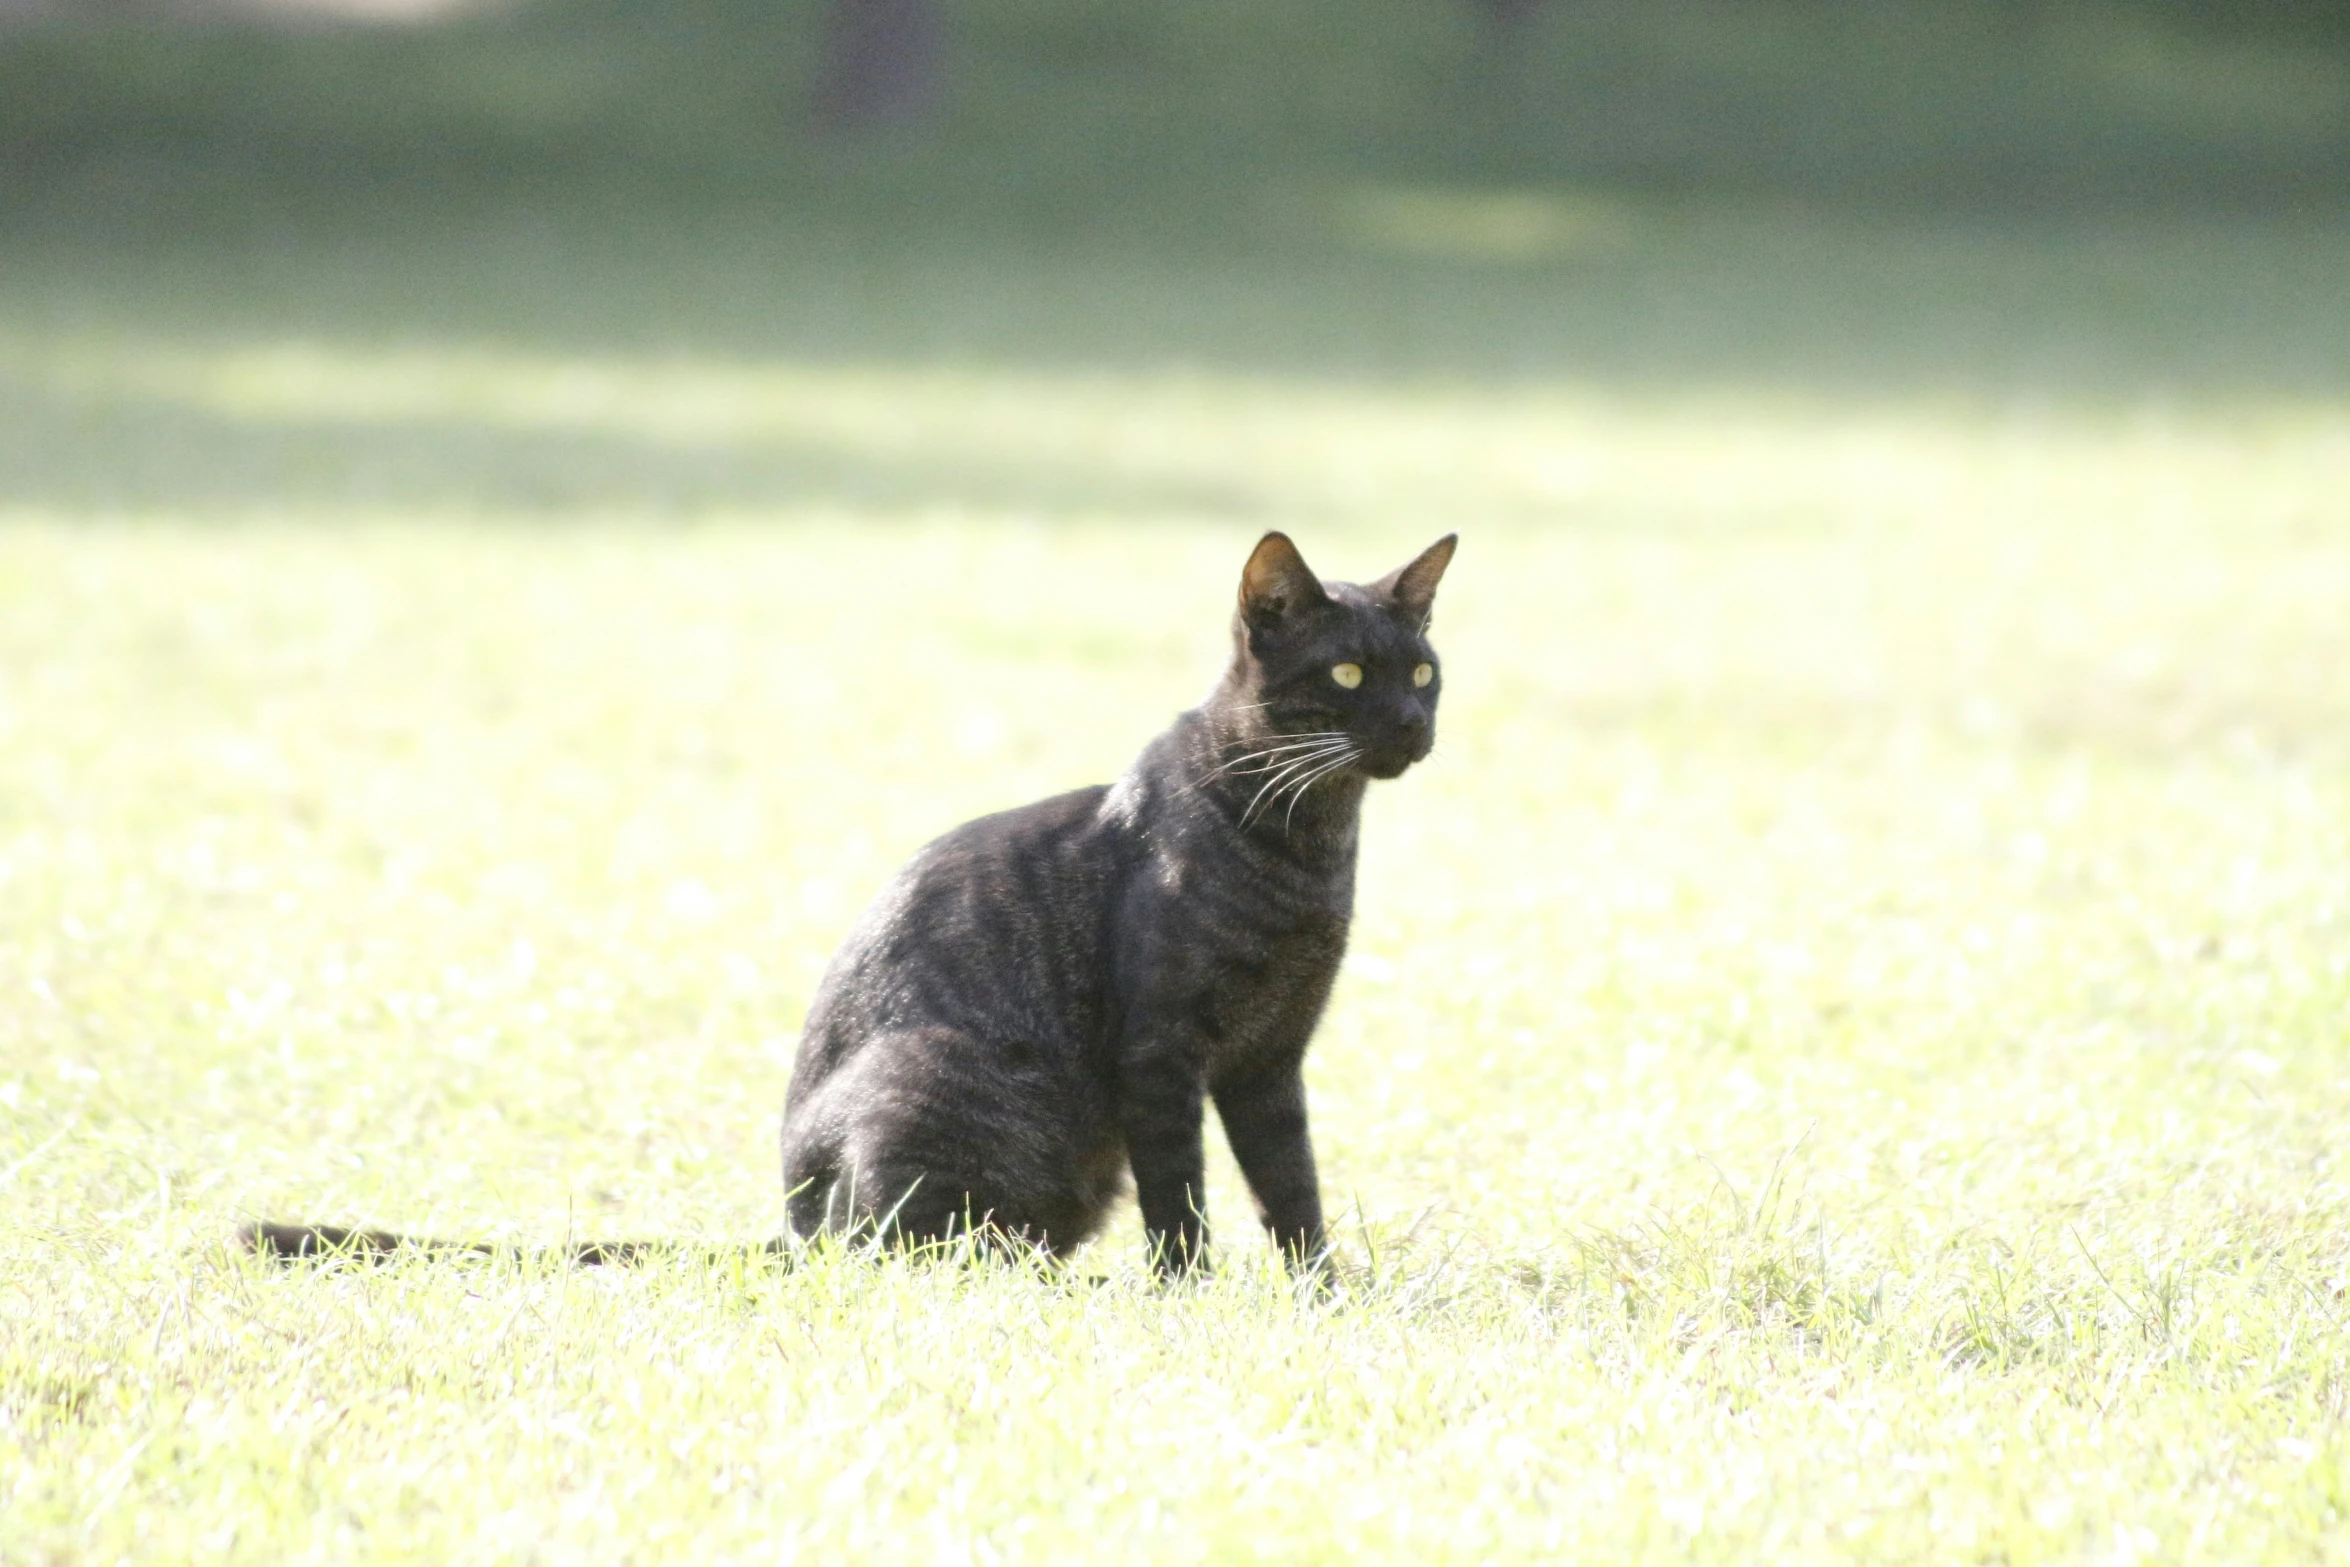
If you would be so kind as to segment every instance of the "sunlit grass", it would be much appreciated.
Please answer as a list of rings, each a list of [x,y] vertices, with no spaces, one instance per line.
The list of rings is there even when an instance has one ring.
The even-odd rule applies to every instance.
[[[2322,1560],[2349,1548],[2350,1098],[2350,409],[2335,392],[2191,385],[2152,397],[1937,392],[1917,352],[1881,393],[1755,373],[1626,379],[1564,356],[1506,374],[1253,369],[1241,355],[961,352],[596,347],[549,332],[181,313],[50,282],[66,308],[5,323],[0,538],[0,1502],[0,1558],[33,1561],[1272,1559]],[[1173,1295],[1147,1287],[1131,1214],[1068,1275],[821,1255],[797,1270],[679,1261],[619,1275],[453,1264],[269,1273],[223,1249],[241,1216],[321,1217],[535,1241],[594,1234],[755,1241],[779,1224],[774,1128],[800,1009],[845,922],[914,845],[968,815],[1109,775],[1215,673],[1239,559],[1264,526],[1289,527],[1326,574],[1373,575],[1453,527],[1465,541],[1437,619],[1449,690],[1438,757],[1372,805],[1354,952],[1310,1077],[1348,1284],[1335,1302],[1300,1301],[1269,1268],[1228,1163],[1212,1172],[1223,1270]],[[2324,281],[2309,261],[2220,326],[2090,312],[2073,325],[2123,365],[2230,331],[2222,363],[2291,358],[2263,329]],[[1313,274],[1267,284],[1266,319],[1333,312]],[[1468,296],[1415,317],[1428,342],[1487,330]],[[1765,314],[1808,285],[1757,261],[1748,303]],[[2050,238],[2052,291],[2109,273]],[[1676,253],[1624,262],[1685,280],[1711,263]]]

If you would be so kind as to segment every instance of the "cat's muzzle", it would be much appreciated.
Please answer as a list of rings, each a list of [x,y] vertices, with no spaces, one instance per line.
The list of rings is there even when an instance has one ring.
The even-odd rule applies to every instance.
[[[1401,742],[1363,747],[1361,757],[1355,764],[1356,770],[1375,780],[1392,780],[1426,757],[1432,748],[1432,740],[1424,735]]]

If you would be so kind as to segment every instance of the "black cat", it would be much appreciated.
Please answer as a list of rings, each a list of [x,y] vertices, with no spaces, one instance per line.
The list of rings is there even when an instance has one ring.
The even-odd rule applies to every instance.
[[[1204,1259],[1203,1119],[1211,1097],[1268,1229],[1299,1267],[1316,1264],[1326,1243],[1300,1067],[1343,955],[1352,910],[1360,802],[1369,780],[1394,778],[1429,754],[1442,679],[1426,634],[1434,593],[1456,547],[1449,534],[1398,571],[1367,586],[1319,582],[1283,533],[1262,538],[1243,569],[1230,665],[1208,699],[1151,742],[1122,779],[968,823],[922,849],[869,909],[835,956],[806,1021],[785,1110],[782,1159],[794,1237],[830,1230],[916,1243],[973,1231],[1063,1253],[1096,1232],[1132,1172],[1156,1266],[1172,1273]],[[246,1244],[281,1256],[343,1250],[380,1257],[421,1241],[322,1227],[252,1225]],[[570,1247],[573,1261],[625,1261],[645,1246]]]
[[[1202,1122],[1211,1097],[1267,1227],[1297,1264],[1318,1258],[1325,1239],[1301,1073],[1302,1059],[1339,967],[1352,911],[1360,805],[1367,781],[1394,778],[1430,752],[1441,679],[1426,633],[1433,596],[1456,545],[1450,534],[1392,575],[1367,586],[1320,582],[1280,532],[1258,543],[1242,575],[1230,666],[1208,699],[1154,740],[1120,780],[965,824],[922,850],[872,906],[836,955],[808,1016],[787,1100],[782,1157],[793,1233],[844,1228],[935,1240],[975,1223],[1062,1252],[1098,1229],[1131,1170],[1157,1265],[1178,1270],[1205,1255]]]

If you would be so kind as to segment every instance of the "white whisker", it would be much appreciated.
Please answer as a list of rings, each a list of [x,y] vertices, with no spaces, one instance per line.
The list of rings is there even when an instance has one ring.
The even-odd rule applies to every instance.
[[[1310,773],[1294,787],[1284,823],[1285,834],[1290,830],[1297,805],[1316,782],[1359,759],[1361,754],[1360,749],[1350,747],[1347,754],[1330,761]]]
[[[1253,798],[1241,817],[1241,827],[1246,828],[1259,803],[1270,794],[1278,801],[1278,792],[1291,776],[1302,770],[1310,770],[1324,761],[1325,752],[1292,760],[1264,784]]]
[[[1208,772],[1200,781],[1204,783],[1235,769],[1250,770],[1245,764],[1269,761],[1286,753],[1314,750],[1333,744],[1346,742],[1342,732],[1331,731],[1288,737],[1284,742],[1242,752]]]
[[[1218,770],[1212,777],[1228,772],[1244,775],[1272,770],[1289,761],[1300,761],[1328,754],[1334,750],[1348,748],[1348,741],[1326,741],[1309,748],[1295,748],[1299,754],[1284,757],[1260,753],[1238,758],[1236,762]],[[1258,766],[1241,766],[1240,763],[1262,763]]]
[[[1261,737],[1265,742],[1298,743],[1344,736],[1345,731],[1308,731],[1276,733]],[[1258,742],[1251,740],[1241,739],[1220,742],[1224,745],[1250,745]]]

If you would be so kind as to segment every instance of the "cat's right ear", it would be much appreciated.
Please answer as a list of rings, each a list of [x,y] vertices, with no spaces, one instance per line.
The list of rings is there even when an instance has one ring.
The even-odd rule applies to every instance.
[[[1259,541],[1245,566],[1238,596],[1241,614],[1253,626],[1270,625],[1299,608],[1328,602],[1322,584],[1306,564],[1291,540],[1279,531],[1269,532]]]
[[[1447,534],[1423,552],[1410,563],[1372,585],[1373,592],[1391,601],[1423,634],[1427,627],[1436,590],[1454,554],[1457,544],[1457,534]]]

